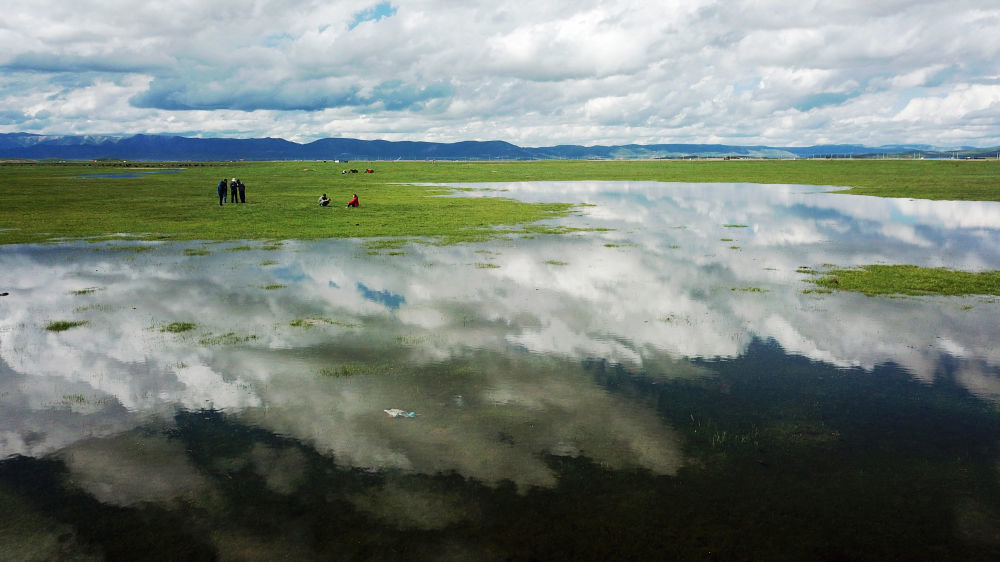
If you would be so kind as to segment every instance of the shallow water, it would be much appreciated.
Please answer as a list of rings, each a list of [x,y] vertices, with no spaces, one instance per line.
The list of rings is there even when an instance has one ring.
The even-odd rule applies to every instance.
[[[279,555],[305,559],[758,558],[987,558],[1000,554],[1000,308],[993,297],[870,298],[846,293],[815,293],[801,269],[879,263],[909,263],[976,270],[1000,269],[1000,204],[891,200],[828,194],[814,187],[600,182],[481,184],[462,196],[499,195],[525,200],[582,202],[575,216],[552,223],[590,230],[558,236],[518,236],[489,243],[444,247],[417,243],[372,254],[361,241],[201,244],[119,242],[0,247],[0,385],[0,487],[2,547],[16,558],[87,557],[118,559],[142,557],[272,559]],[[55,321],[86,321],[64,332],[45,329]]]

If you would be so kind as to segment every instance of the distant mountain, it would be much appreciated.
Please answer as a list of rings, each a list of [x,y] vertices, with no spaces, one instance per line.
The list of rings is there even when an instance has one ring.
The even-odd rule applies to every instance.
[[[869,158],[893,155],[928,157],[973,157],[996,156],[998,148],[938,148],[925,145],[896,145],[877,147],[857,145],[825,145],[805,147],[780,147],[709,144],[674,144],[599,146],[564,145],[528,148],[501,141],[470,141],[447,143],[326,138],[305,144],[274,138],[239,139],[223,138],[196,138],[164,135],[96,136],[39,135],[24,133],[0,133],[0,159],[50,159],[73,160],[113,159],[139,161],[326,160],[461,160],[630,159],[721,158],[832,158],[842,157]]]

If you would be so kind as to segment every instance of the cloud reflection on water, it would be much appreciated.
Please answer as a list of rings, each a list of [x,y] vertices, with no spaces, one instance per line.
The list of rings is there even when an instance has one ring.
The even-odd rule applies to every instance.
[[[739,357],[753,338],[771,339],[789,352],[838,366],[871,368],[889,361],[903,366],[919,379],[932,382],[944,361],[957,362],[956,379],[977,396],[1000,400],[997,303],[985,298],[874,299],[852,294],[809,295],[801,266],[912,263],[971,269],[1000,268],[1000,205],[993,203],[934,203],[838,196],[803,186],[704,185],[639,183],[559,182],[502,185],[516,199],[591,203],[565,223],[614,230],[447,247],[410,244],[400,256],[363,256],[356,241],[287,242],[281,250],[226,251],[227,245],[208,245],[210,256],[187,256],[176,243],[137,254],[89,244],[2,248],[1,284],[12,293],[0,302],[1,455],[43,455],[65,449],[70,468],[86,478],[96,457],[92,438],[114,435],[155,418],[168,419],[178,409],[216,408],[332,455],[341,466],[437,473],[453,471],[491,484],[507,479],[522,487],[554,485],[554,476],[541,455],[585,455],[613,468],[639,467],[672,475],[684,463],[676,436],[649,405],[606,391],[579,369],[580,361],[598,358],[656,378],[710,376],[686,360]],[[261,448],[251,460],[275,491],[293,488],[296,459]],[[109,500],[124,504],[170,493],[167,489],[117,491]],[[88,325],[57,333],[43,329],[50,320],[85,319]],[[196,322],[196,330],[177,334],[161,331],[172,322]],[[415,419],[391,419],[382,410],[397,407],[418,412]],[[379,513],[379,501],[369,498],[360,509]]]

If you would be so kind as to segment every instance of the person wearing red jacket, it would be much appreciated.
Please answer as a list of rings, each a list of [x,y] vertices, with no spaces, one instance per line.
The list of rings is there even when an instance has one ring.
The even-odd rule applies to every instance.
[[[347,205],[346,207],[359,207],[359,202],[357,194],[354,194],[353,198],[351,200]]]

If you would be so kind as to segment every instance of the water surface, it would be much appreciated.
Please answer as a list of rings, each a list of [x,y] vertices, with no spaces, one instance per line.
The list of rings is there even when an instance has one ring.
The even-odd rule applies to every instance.
[[[361,240],[267,243],[75,243],[0,247],[0,386],[0,501],[16,508],[0,514],[4,547],[18,558],[84,557],[132,560],[156,552],[174,558],[272,559],[280,554],[305,559],[740,558],[986,558],[1000,554],[1000,367],[998,305],[993,297],[870,298],[850,293],[815,293],[805,269],[878,263],[908,263],[975,270],[1000,269],[1000,204],[892,200],[829,194],[815,187],[631,182],[480,184],[464,195],[582,203],[574,216],[552,223],[586,230],[559,236],[517,235],[487,243],[442,247],[414,242],[397,251],[369,251]],[[64,332],[45,329],[54,321],[86,321]]]

